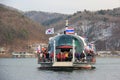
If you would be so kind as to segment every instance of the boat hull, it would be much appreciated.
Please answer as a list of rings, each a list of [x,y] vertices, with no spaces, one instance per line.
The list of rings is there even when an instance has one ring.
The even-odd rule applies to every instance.
[[[38,68],[40,69],[53,70],[74,70],[87,69],[95,69],[95,67],[93,63],[88,63],[90,64],[86,63],[72,63],[71,61],[72,65],[71,66],[70,62],[61,62],[55,63],[57,64],[50,62],[52,63],[48,62],[50,63],[46,62],[48,63],[39,63],[42,65]],[[63,64],[65,65],[60,65]]]

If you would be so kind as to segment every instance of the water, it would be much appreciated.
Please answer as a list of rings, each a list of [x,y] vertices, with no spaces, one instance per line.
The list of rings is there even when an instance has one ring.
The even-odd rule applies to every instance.
[[[97,69],[89,70],[76,70],[68,72],[69,71],[57,71],[45,70],[41,70],[37,68],[41,65],[37,64],[37,59],[33,58],[21,58],[17,59],[13,58],[6,59],[8,58],[3,58],[1,59],[0,60],[0,80],[120,80],[120,58],[97,58],[97,63],[95,64],[96,68]]]

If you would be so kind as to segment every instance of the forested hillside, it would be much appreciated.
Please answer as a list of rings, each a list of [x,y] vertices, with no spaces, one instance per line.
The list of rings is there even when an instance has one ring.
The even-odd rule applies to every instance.
[[[55,29],[55,33],[63,33],[63,31],[65,27],[65,20],[68,19],[69,21],[69,26],[71,26],[75,28],[75,31],[78,35],[85,36],[87,37],[89,42],[94,42],[96,46],[97,50],[120,50],[120,33],[119,35],[120,29],[120,8],[116,8],[109,10],[110,9],[106,10],[92,11],[85,10],[83,11],[79,11],[73,14],[74,15],[68,15],[66,18],[66,16],[58,21],[54,22],[55,21],[51,22],[52,20],[45,21],[50,24],[46,26],[49,27],[54,27]]]
[[[26,13],[18,11],[18,10],[10,8],[0,4],[0,46],[12,46],[11,49],[13,46],[13,49],[22,46],[24,47],[30,43],[38,42],[47,43],[48,37],[48,35],[45,35],[45,27],[40,24],[42,24],[46,26],[47,28],[52,27],[56,28],[55,29],[55,33],[63,33],[63,31],[65,27],[65,20],[68,19],[69,21],[69,26],[70,26],[74,27],[75,31],[78,35],[83,36],[87,38],[89,42],[94,42],[96,46],[97,50],[120,50],[120,12],[120,8],[116,8],[109,10],[89,11],[88,10],[80,11],[77,12],[72,15],[68,15],[55,13],[49,13],[37,11],[31,11]]]
[[[50,25],[60,21],[61,20],[65,19],[68,15],[57,13],[44,12],[40,11],[27,11],[29,12],[24,12],[24,15],[37,22],[42,24],[43,25],[47,27],[50,26]]]
[[[26,17],[22,14],[16,10],[1,4],[0,5],[0,47],[7,47],[9,49],[10,47],[10,50],[20,48],[25,49],[26,46],[28,46],[28,44],[37,43],[35,42],[41,43],[39,42],[45,43],[48,39],[48,38],[45,34],[45,30],[43,26],[33,21]]]
[[[81,12],[82,11],[78,11],[78,12],[73,14],[73,15],[68,16],[68,18],[65,18],[69,20],[69,26],[71,26],[75,28],[75,32],[82,36],[83,36],[87,37],[89,42],[94,42],[96,46],[97,50],[120,50],[120,33],[119,35],[120,31],[120,8],[114,8],[116,9],[109,10],[105,10],[93,11],[95,12],[85,10]],[[54,27],[56,31],[56,33],[61,32],[63,32],[65,25],[65,20],[66,19],[62,20],[54,24],[49,25],[53,27]]]

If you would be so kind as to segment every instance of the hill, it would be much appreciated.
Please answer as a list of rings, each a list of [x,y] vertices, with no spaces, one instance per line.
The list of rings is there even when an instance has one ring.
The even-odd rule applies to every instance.
[[[69,26],[71,26],[75,28],[75,31],[78,35],[87,37],[88,41],[90,42],[94,42],[96,46],[97,50],[112,50],[112,51],[116,50],[120,50],[120,34],[118,34],[120,31],[120,8],[116,8],[112,9],[105,10],[93,11],[87,11],[89,10],[79,11],[77,12],[72,15],[68,15],[62,16],[64,17],[59,19],[55,18],[49,19],[49,16],[38,15],[41,13],[45,14],[43,13],[45,12],[38,12],[32,11],[26,15],[30,14],[32,15],[27,16],[34,20],[38,22],[47,26],[47,27],[51,27],[51,26],[55,28],[55,33],[63,33],[63,31],[65,27],[65,20],[68,19],[69,21]],[[41,17],[39,16],[43,17],[38,19],[41,19],[42,21],[37,20],[37,17]],[[36,14],[37,12],[37,16]],[[49,14],[48,12],[47,14]],[[53,13],[52,15],[54,15]],[[47,20],[44,20],[45,19]]]
[[[96,45],[97,50],[120,50],[120,33],[119,35],[120,29],[120,8],[114,8],[116,9],[108,10],[101,10],[93,12],[91,11],[84,10],[83,12],[79,11],[78,12],[73,14],[73,15],[68,16],[69,24],[71,26],[75,28],[75,32],[82,36],[86,36],[87,37],[89,42],[94,42]],[[54,27],[55,27],[56,33],[59,32],[64,31],[60,28],[63,28],[64,30],[65,20],[64,20],[62,21],[61,21],[57,23],[50,25]]]
[[[65,19],[68,15],[57,13],[44,12],[40,11],[27,11],[29,12],[24,12],[24,15],[37,22],[43,25],[48,27],[50,25],[60,21],[61,20]]]
[[[7,6],[0,4],[0,47],[7,47],[8,50],[21,49],[19,48],[23,49],[27,49],[25,48],[29,45],[27,44],[32,44],[37,42],[40,43],[40,42],[45,43],[48,39],[48,38],[45,34],[45,30],[43,26],[42,25],[35,22],[31,20],[22,14],[22,13],[15,9],[13,9]]]

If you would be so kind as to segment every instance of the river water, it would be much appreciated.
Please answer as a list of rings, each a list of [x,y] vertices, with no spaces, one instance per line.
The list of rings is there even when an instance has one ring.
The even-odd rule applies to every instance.
[[[38,64],[37,63],[37,59],[35,58],[1,58],[0,61],[0,80],[120,80],[120,58],[110,58],[106,57],[108,58],[97,58],[97,61],[95,65],[96,69],[88,70],[81,70],[65,71],[58,71],[46,70],[42,70],[38,69],[40,65]]]

